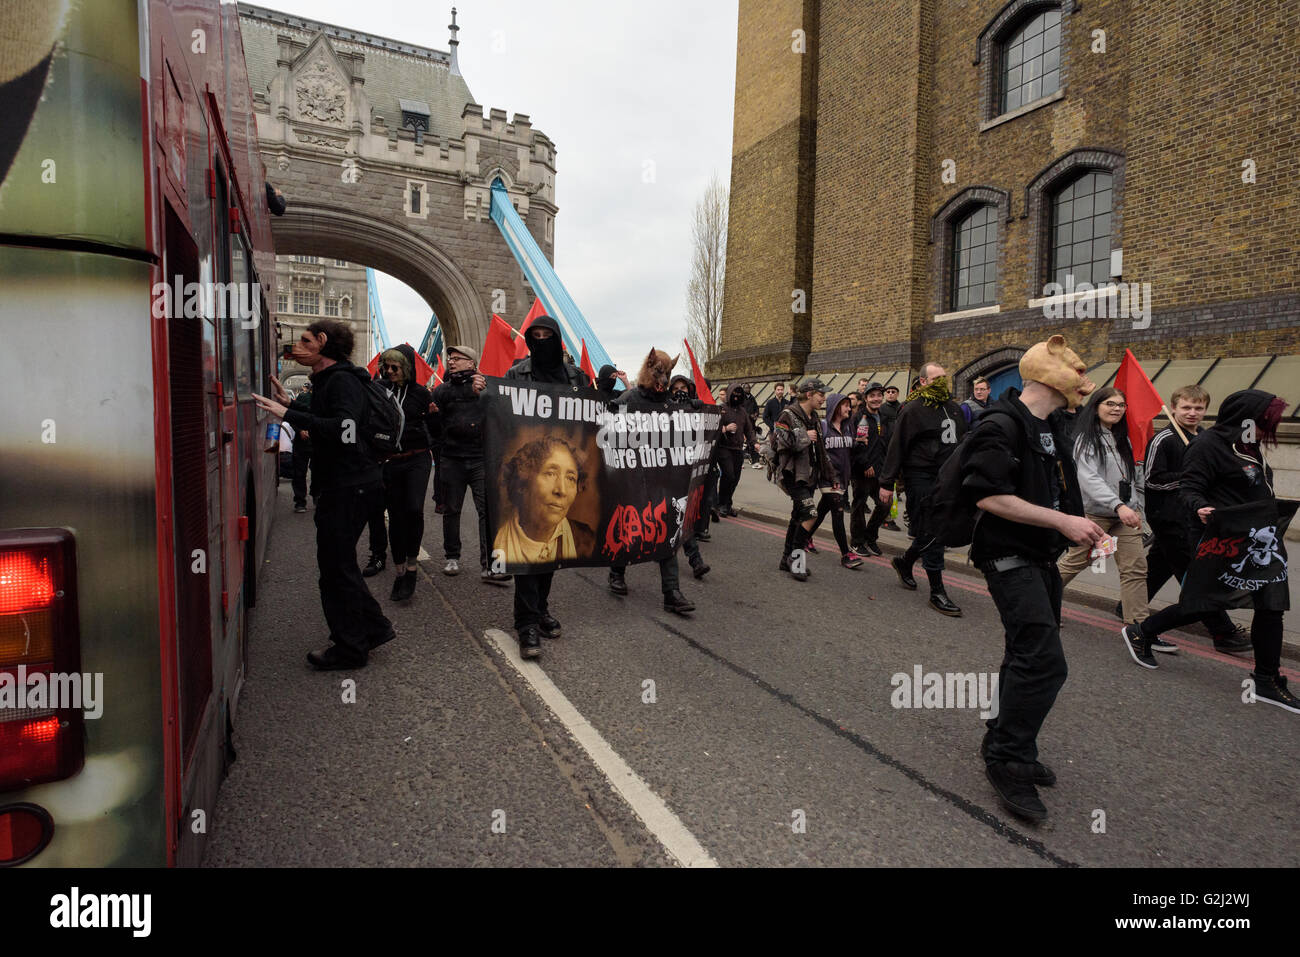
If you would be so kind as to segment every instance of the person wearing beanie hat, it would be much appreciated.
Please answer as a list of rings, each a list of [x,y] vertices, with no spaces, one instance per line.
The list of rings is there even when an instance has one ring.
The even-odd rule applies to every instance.
[[[961,488],[981,513],[974,526],[969,560],[982,572],[1006,630],[1004,654],[998,680],[998,709],[988,721],[981,749],[987,777],[1004,806],[1018,816],[1038,823],[1048,815],[1036,788],[1055,784],[1056,774],[1038,760],[1037,736],[1066,678],[1067,668],[1060,636],[1062,585],[1056,561],[1068,544],[1094,545],[1106,537],[1100,527],[1087,517],[1060,411],[1075,407],[1094,389],[1079,358],[1058,334],[1030,349],[1021,360],[1022,392],[1010,389],[984,412],[961,453]]]
[[[595,382],[595,387],[607,401],[613,400],[617,394],[615,387],[616,382],[622,382],[625,389],[629,386],[626,373],[609,364],[604,364],[598,371]]]
[[[577,367],[564,362],[559,324],[551,317],[542,314],[531,323],[525,335],[529,356],[513,365],[503,377],[508,380],[557,383],[586,388],[589,384],[586,374]],[[562,624],[549,613],[549,597],[554,571],[536,574],[519,574],[514,576],[514,624],[520,644],[520,653],[522,658],[538,658],[542,652],[540,637],[557,640],[562,634]]]
[[[482,582],[504,585],[511,577],[490,569],[491,544],[488,537],[485,464],[483,442],[484,410],[478,396],[486,386],[486,378],[477,370],[477,351],[464,346],[452,346],[447,349],[447,374],[444,382],[433,391],[432,400],[441,416],[443,446],[440,459],[443,474],[444,508],[443,517],[444,575],[459,575],[462,548],[460,518],[467,490],[471,495],[477,515],[480,575]]]

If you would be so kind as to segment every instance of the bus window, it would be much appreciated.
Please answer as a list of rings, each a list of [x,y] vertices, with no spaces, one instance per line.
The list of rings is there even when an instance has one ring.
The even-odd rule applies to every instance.
[[[227,297],[230,307],[228,311],[230,334],[235,343],[235,382],[238,396],[248,398],[253,391],[257,328],[248,328],[255,320],[260,326],[260,318],[256,312],[260,307],[260,302],[252,293],[251,279],[252,275],[250,257],[242,235],[234,232],[230,238],[231,270],[231,286]]]
[[[215,251],[215,282],[225,284],[231,282],[231,239],[229,227],[229,196],[225,170],[218,160],[214,165],[216,184],[216,196],[213,202],[213,219],[216,234]],[[233,403],[235,395],[235,352],[232,332],[231,301],[228,295],[224,304],[213,303],[220,336],[220,370],[226,404]]]

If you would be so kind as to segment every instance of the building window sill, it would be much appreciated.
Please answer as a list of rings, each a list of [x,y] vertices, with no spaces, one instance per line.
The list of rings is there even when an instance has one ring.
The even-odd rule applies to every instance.
[[[970,318],[996,314],[1000,312],[1000,305],[993,305],[933,315],[933,321],[939,322]]]
[[[1065,87],[1061,87],[1053,93],[992,119],[981,122],[979,129],[983,132],[1060,100],[1064,97]]]
[[[1118,276],[1108,284],[1095,288],[1028,300],[1027,307],[1032,308],[1038,308],[1051,305],[1061,305],[1086,299],[1094,299],[1100,296],[1108,298],[1116,298],[1118,294]]]

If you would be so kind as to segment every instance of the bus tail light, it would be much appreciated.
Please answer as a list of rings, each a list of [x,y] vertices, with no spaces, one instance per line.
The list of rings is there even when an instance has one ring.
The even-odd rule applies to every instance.
[[[68,777],[78,772],[84,761],[83,712],[66,699],[70,688],[80,688],[80,640],[76,594],[75,540],[69,531],[58,529],[0,531],[0,792]]]
[[[29,860],[46,847],[53,836],[54,822],[45,809],[33,804],[14,804],[0,807],[0,867],[14,866]]]

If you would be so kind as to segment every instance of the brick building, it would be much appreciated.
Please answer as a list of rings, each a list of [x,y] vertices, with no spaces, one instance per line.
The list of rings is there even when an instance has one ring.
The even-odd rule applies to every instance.
[[[728,253],[721,351],[708,367],[713,379],[768,381],[814,372],[839,387],[861,373],[906,384],[925,359],[944,363],[961,398],[976,375],[994,376],[999,388],[1018,383],[1015,367],[1024,348],[1054,332],[1062,333],[1104,384],[1130,347],[1163,391],[1199,378],[1218,400],[1232,390],[1257,384],[1288,397],[1292,425],[1300,399],[1300,6],[1277,2],[1158,4],[1105,0],[741,0]],[[1118,283],[1116,292],[1091,293],[1084,284]]]

